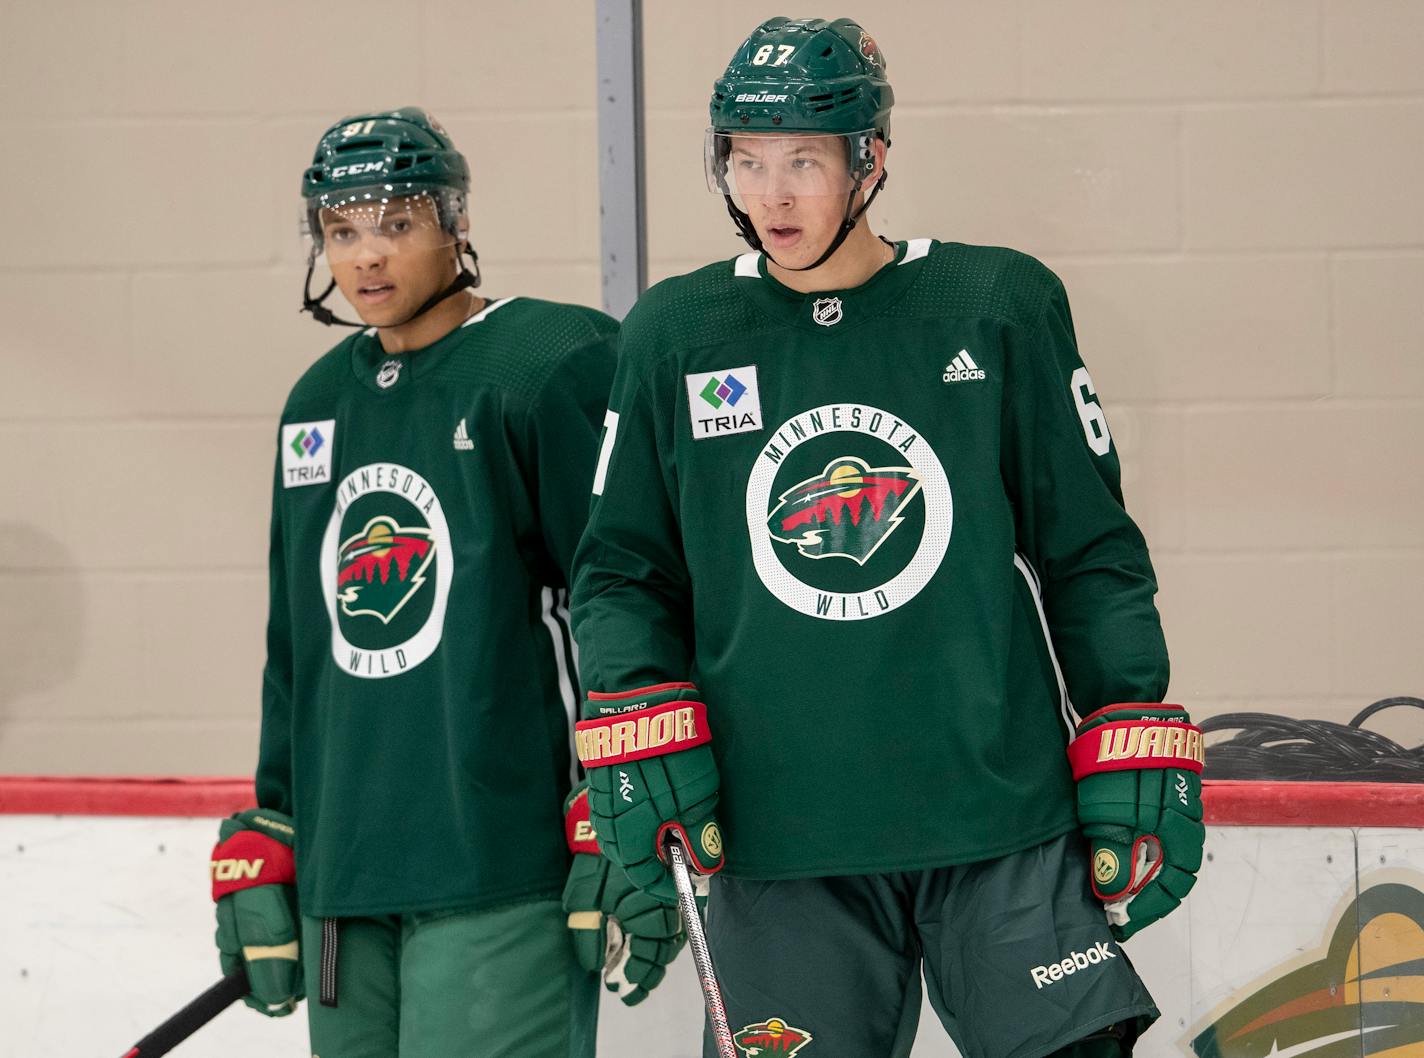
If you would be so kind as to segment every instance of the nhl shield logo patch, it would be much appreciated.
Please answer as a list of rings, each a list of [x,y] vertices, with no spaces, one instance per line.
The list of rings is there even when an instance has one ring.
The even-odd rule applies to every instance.
[[[838,296],[829,298],[818,299],[814,302],[812,317],[815,323],[828,327],[833,326],[841,321],[843,317],[842,301]]]
[[[384,362],[381,366],[375,378],[376,384],[383,389],[387,389],[393,386],[399,381],[402,365],[401,361],[392,359]]]
[[[790,1056],[798,1054],[813,1040],[809,1031],[792,1026],[782,1019],[774,1017],[760,1023],[747,1025],[734,1035],[733,1042],[742,1053],[753,1058],[771,1058],[775,1056]]]

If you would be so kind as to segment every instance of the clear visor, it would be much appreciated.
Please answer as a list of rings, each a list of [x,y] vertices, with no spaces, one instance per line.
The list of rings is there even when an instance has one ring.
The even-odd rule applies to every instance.
[[[733,197],[740,209],[746,199],[794,199],[802,197],[848,197],[855,188],[857,175],[863,180],[874,169],[873,131],[842,135],[741,133],[708,129],[705,140],[705,169],[709,191]]]
[[[324,252],[329,263],[338,263],[364,256],[384,257],[402,253],[431,251],[456,244],[456,236],[441,223],[440,209],[432,195],[422,192],[381,198],[374,192],[349,194],[341,203],[313,209],[309,203],[302,221],[304,233],[317,252]]]

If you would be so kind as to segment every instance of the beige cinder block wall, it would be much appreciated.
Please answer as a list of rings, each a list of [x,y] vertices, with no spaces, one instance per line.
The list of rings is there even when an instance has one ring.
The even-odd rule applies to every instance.
[[[1424,10],[1419,0],[1041,0],[885,2],[857,10],[646,0],[650,252],[654,279],[739,252],[720,202],[703,190],[700,155],[709,83],[746,31],[767,14],[857,14],[885,48],[898,96],[889,188],[873,212],[880,232],[1012,245],[1045,259],[1068,283],[1081,343],[1124,458],[1126,495],[1154,547],[1174,668],[1173,695],[1203,713],[1244,708],[1341,719],[1381,695],[1424,692],[1419,605],[1424,569]],[[8,148],[0,184],[6,204],[0,432],[11,460],[0,520],[0,771],[238,773],[249,770],[255,746],[272,424],[288,385],[334,337],[294,313],[301,272],[295,232],[297,174],[325,122],[363,107],[422,102],[448,125],[475,167],[474,226],[490,289],[593,302],[599,298],[592,3],[420,0],[400,8],[360,0],[323,13],[271,2],[245,5],[12,1],[0,9],[0,122]]]
[[[472,233],[484,267],[485,290],[595,303],[599,297],[593,7],[563,0],[421,0],[397,5],[369,0],[324,4],[71,0],[6,0],[0,8],[0,200],[6,203],[0,264],[0,443],[15,459],[0,506],[0,589],[0,773],[248,773],[255,759],[266,598],[267,521],[275,426],[285,393],[309,363],[346,334],[297,316],[304,268],[298,233],[300,175],[321,132],[333,121],[364,109],[423,104],[441,119],[473,164]]]

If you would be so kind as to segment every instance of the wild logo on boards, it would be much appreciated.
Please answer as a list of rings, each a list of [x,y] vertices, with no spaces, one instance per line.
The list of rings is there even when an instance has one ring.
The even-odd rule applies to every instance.
[[[1267,980],[1199,1030],[1189,1045],[1197,1058],[1305,1058],[1342,1058],[1347,1055],[1389,1055],[1393,1058],[1424,1057],[1424,892],[1410,885],[1390,883],[1370,886],[1339,915],[1318,959]]]

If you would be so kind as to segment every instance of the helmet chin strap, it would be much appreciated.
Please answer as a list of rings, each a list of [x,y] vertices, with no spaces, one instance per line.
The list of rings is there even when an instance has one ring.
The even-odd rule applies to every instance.
[[[724,194],[724,201],[741,237],[755,250],[763,253],[780,267],[788,271],[808,271],[821,266],[839,249],[885,184],[888,172],[884,169],[859,211],[854,209],[854,198],[863,186],[858,179],[847,198],[843,220],[837,232],[824,252],[811,264],[799,267],[785,266],[766,250],[751,221],[749,214],[737,207],[730,194]]]
[[[314,247],[309,255],[308,268],[304,288],[302,312],[310,312],[317,321],[328,326],[334,325],[357,328],[376,326],[381,330],[404,326],[458,292],[478,287],[481,281],[477,255],[472,246],[467,243],[462,253],[468,254],[473,265],[473,272],[466,268],[460,259],[461,253],[457,251],[456,260],[459,270],[455,278],[441,290],[431,296],[407,317],[395,323],[376,325],[346,320],[339,317],[323,303],[336,288],[336,280],[332,279],[325,290],[317,297],[313,298],[311,291],[311,282],[314,271],[317,251]]]

